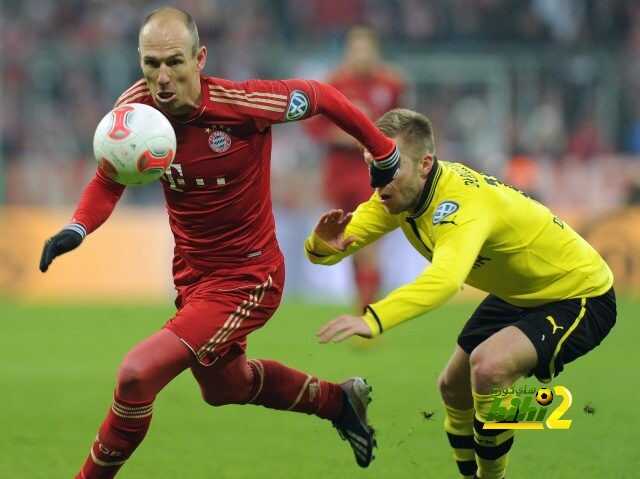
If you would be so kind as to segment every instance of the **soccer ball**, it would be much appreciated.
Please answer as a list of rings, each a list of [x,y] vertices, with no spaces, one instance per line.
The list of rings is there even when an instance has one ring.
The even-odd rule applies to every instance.
[[[543,387],[538,389],[536,393],[536,400],[540,405],[545,406],[549,405],[553,400],[553,391],[549,388]]]
[[[104,116],[96,128],[93,141],[94,155],[100,169],[110,178],[124,185],[141,185],[157,180],[171,164],[175,156],[176,148],[176,138],[174,130],[167,118],[159,110],[144,104],[132,103],[116,107]]]

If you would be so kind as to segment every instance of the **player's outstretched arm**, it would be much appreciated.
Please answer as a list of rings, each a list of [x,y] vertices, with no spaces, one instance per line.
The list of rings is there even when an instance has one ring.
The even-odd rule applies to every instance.
[[[74,249],[81,244],[85,236],[95,230],[110,216],[125,188],[124,186],[110,179],[98,169],[95,176],[85,188],[70,224],[65,227],[58,233],[47,240],[44,245],[39,265],[40,271],[46,272],[54,259],[58,256]]]
[[[316,111],[328,118],[336,125],[361,143],[371,153],[376,161],[384,161],[397,155],[397,149],[394,141],[383,134],[374,124],[371,120],[337,89],[329,84],[316,81],[308,81],[313,86],[316,96]]]
[[[395,142],[383,134],[368,117],[332,85],[314,80],[293,79],[285,80],[248,80],[244,82],[234,82],[216,79],[214,99],[222,96],[226,102],[230,93],[238,99],[238,92],[244,96],[241,101],[229,102],[228,106],[250,118],[262,129],[270,124],[302,120],[320,114],[324,116],[341,129],[360,142],[373,156],[378,162],[394,157],[397,153]],[[268,106],[263,105],[264,101],[272,101]]]
[[[68,252],[78,247],[82,242],[86,233],[84,226],[77,224],[70,224],[55,235],[45,241],[40,260],[39,268],[41,272],[46,272],[54,259],[58,256]]]

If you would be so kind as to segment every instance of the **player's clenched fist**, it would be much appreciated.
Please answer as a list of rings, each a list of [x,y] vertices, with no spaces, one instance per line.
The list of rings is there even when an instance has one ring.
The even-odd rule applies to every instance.
[[[344,232],[352,217],[352,213],[345,213],[340,209],[334,209],[322,215],[314,230],[315,234],[326,243],[330,246],[340,251],[345,251],[347,247],[358,239],[354,236],[345,237]]]
[[[340,342],[350,337],[355,335],[368,338],[372,338],[372,333],[370,328],[361,316],[342,315],[324,325],[316,334],[321,343],[334,342]]]
[[[39,268],[41,272],[46,272],[49,266],[55,257],[73,250],[81,244],[83,237],[80,233],[72,229],[64,229],[47,240],[44,245],[40,261]]]

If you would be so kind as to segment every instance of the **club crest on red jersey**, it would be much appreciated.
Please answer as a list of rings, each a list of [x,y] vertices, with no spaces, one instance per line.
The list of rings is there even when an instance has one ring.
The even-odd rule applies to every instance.
[[[222,153],[226,152],[230,148],[232,141],[230,135],[224,131],[220,130],[214,130],[210,135],[208,139],[208,143],[211,150],[217,153]]]

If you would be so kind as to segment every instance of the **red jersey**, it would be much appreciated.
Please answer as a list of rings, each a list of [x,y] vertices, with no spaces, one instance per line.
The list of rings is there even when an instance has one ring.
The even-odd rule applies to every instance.
[[[178,119],[168,116],[175,130],[177,141],[177,152],[173,163],[162,179],[170,224],[175,240],[176,257],[199,270],[209,271],[223,267],[273,263],[282,259],[276,240],[270,193],[271,124],[298,120],[322,113],[360,141],[377,157],[387,157],[395,152],[394,143],[378,131],[370,121],[335,89],[323,83],[298,79],[273,81],[257,80],[238,82],[203,76],[201,80],[201,105],[190,117]],[[125,188],[99,170],[84,192],[72,221],[81,224],[89,234],[107,219]],[[156,106],[144,80],[140,80],[121,95],[115,106],[135,102]]]

